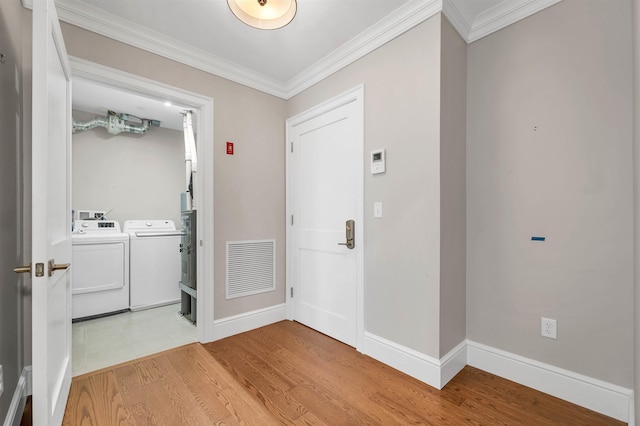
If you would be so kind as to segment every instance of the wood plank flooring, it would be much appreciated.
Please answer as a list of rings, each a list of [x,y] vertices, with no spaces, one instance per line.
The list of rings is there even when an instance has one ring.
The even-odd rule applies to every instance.
[[[305,425],[357,425],[362,424],[395,425],[417,424],[434,425],[619,425],[623,423],[468,366],[440,391],[357,352],[351,348],[295,322],[285,321],[205,345],[192,344],[74,378],[63,425],[273,425],[282,424]]]

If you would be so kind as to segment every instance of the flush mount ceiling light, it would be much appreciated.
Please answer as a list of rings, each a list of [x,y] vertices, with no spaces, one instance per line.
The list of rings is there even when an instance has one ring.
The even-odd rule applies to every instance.
[[[227,0],[228,6],[236,17],[247,25],[260,29],[277,29],[285,26],[292,21],[296,14],[297,8],[296,0]]]

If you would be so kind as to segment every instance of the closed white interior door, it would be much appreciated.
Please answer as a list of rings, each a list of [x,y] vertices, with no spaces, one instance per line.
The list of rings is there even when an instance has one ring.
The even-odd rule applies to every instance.
[[[72,257],[70,171],[71,165],[71,75],[66,52],[53,0],[33,0],[33,14],[32,177],[32,256],[33,420],[36,425],[52,425],[61,424],[71,382],[71,272],[69,266]],[[52,268],[49,261],[56,265]]]
[[[360,346],[358,342],[362,320],[361,304],[362,292],[362,182],[363,140],[362,87],[288,121],[287,132],[291,147],[288,156],[288,187],[289,211],[291,215],[288,262],[290,262],[289,296],[293,319],[354,347]],[[347,221],[353,221],[354,232],[354,246],[347,247]]]

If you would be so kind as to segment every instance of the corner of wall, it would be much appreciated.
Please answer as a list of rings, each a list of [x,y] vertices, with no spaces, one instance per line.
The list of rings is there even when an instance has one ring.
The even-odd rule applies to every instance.
[[[444,15],[442,15],[441,35],[440,124],[440,297],[439,353],[441,356],[449,351],[466,338],[466,48],[466,44]]]
[[[363,353],[429,385],[438,389],[442,389],[456,374],[462,370],[467,363],[467,356],[466,341],[462,341],[443,357],[439,359],[434,358],[370,333],[365,333]]]

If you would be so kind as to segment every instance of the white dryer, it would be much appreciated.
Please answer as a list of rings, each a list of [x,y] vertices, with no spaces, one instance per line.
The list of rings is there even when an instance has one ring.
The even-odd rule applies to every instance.
[[[122,233],[118,221],[102,220],[76,220],[72,236],[72,319],[89,317],[129,310],[129,234]]]
[[[180,302],[181,298],[179,284],[181,277],[181,265],[180,250],[181,232],[175,228],[174,222],[170,220],[127,220],[124,224],[123,232],[128,233],[130,238],[130,309],[133,311]]]

